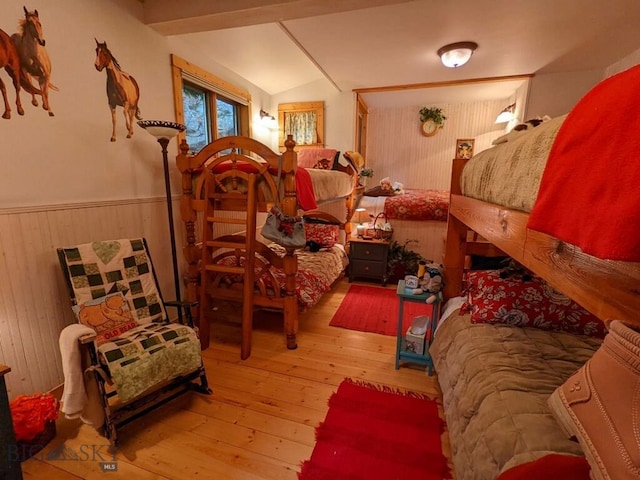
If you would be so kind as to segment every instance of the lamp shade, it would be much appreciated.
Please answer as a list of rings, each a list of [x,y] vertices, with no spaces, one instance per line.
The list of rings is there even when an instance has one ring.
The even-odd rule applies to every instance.
[[[437,53],[441,60],[444,66],[451,68],[457,68],[467,63],[478,46],[475,42],[459,42],[447,45],[439,49]]]
[[[515,103],[504,108],[497,117],[495,121],[496,125],[498,123],[504,123],[509,122],[514,119],[515,105]]]
[[[158,139],[170,139],[186,129],[185,125],[169,121],[155,120],[142,120],[137,122],[140,127],[143,128],[152,135]]]
[[[369,218],[368,211],[364,208],[357,208],[354,214],[353,219],[357,224],[356,231],[358,236],[361,237],[364,235],[366,228],[364,224],[368,222]]]

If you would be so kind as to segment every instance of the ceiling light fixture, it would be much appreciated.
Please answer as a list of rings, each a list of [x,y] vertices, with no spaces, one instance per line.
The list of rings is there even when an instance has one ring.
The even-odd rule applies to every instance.
[[[514,103],[504,108],[497,117],[495,121],[496,124],[509,122],[514,119],[514,115],[516,104]]]
[[[265,117],[269,120],[275,120],[275,117],[271,115],[267,112],[261,109],[260,112],[260,117],[262,121],[263,119],[264,121]]]
[[[444,46],[437,51],[437,53],[441,60],[444,66],[451,68],[457,68],[467,63],[476,49],[478,48],[478,44],[474,42],[457,42]]]

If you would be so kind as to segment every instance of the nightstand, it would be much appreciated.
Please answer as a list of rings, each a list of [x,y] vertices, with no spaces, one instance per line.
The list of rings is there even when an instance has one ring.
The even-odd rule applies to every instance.
[[[388,278],[387,271],[387,260],[390,242],[383,240],[367,240],[359,238],[352,238],[349,243],[349,282],[352,282],[354,278],[358,277],[379,280],[385,286]]]

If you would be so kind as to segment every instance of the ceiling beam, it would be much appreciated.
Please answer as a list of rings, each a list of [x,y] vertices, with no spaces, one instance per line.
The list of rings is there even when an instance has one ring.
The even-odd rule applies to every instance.
[[[232,28],[304,18],[374,7],[408,2],[413,0],[245,0],[182,0],[178,2],[174,0],[143,0],[144,23],[164,35],[174,35]]]
[[[373,93],[419,89],[445,87],[457,86],[471,84],[506,81],[523,80],[534,77],[534,74],[522,74],[520,75],[516,75],[492,77],[476,78],[458,80],[446,81],[432,82],[412,84],[376,87],[358,88],[352,91],[358,94]]]

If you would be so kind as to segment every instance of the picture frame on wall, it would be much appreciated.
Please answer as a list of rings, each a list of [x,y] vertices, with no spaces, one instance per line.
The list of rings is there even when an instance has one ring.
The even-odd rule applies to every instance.
[[[474,139],[456,139],[456,153],[455,158],[462,159],[468,159],[473,156],[474,148],[474,143],[475,143]]]

